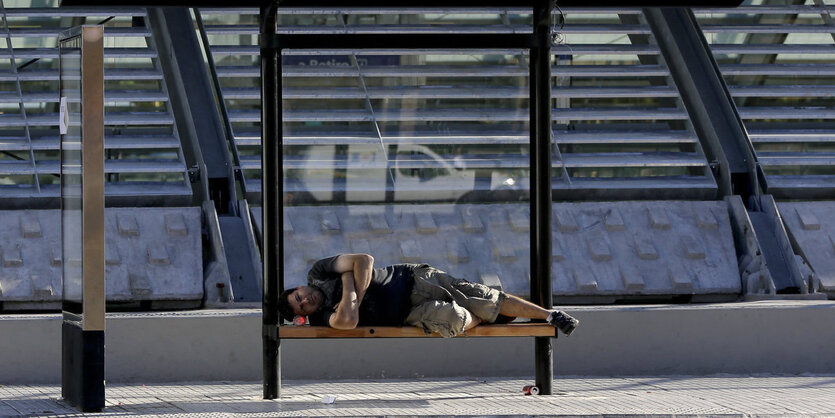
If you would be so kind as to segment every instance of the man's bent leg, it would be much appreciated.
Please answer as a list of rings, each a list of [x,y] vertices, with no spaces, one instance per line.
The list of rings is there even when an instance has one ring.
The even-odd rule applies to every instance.
[[[545,320],[550,324],[557,328],[566,335],[570,335],[579,324],[579,320],[572,317],[564,312],[557,310],[549,310],[518,297],[509,294],[500,307],[500,315],[511,316]]]
[[[421,328],[428,334],[434,332],[438,333],[444,337],[454,337],[475,326],[480,322],[478,318],[474,317],[470,312],[459,305],[455,302],[433,301],[428,301],[424,303],[413,307],[404,322],[409,325],[415,326]]]
[[[467,311],[469,314],[468,316],[468,320],[464,327],[464,331],[466,331],[478,325],[482,322],[478,317],[474,316],[471,312]]]
[[[500,307],[507,296],[506,293],[489,287],[479,283],[474,283],[463,279],[459,279],[441,271],[437,271],[436,277],[443,288],[447,290],[455,301],[460,305],[469,311],[482,322],[491,323],[495,321],[500,312]]]
[[[551,311],[526,300],[513,295],[508,294],[506,298],[500,307],[500,314],[507,316],[546,320]]]

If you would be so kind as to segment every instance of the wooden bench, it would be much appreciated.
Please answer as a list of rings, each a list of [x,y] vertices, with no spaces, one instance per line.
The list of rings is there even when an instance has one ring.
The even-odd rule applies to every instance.
[[[436,333],[428,335],[420,328],[408,326],[402,327],[385,327],[365,326],[347,330],[343,330],[321,326],[306,326],[280,325],[278,331],[281,339],[345,338],[393,338],[442,337]],[[556,328],[546,323],[512,323],[508,324],[493,324],[476,326],[458,337],[557,337]]]

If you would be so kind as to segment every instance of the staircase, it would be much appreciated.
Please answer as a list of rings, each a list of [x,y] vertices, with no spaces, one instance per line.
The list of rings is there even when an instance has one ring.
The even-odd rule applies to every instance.
[[[779,198],[810,198],[831,197],[835,187],[835,22],[832,17],[835,7],[820,0],[802,0],[773,5],[769,2],[753,6],[749,0],[731,13],[721,9],[695,9],[695,13],[747,130],[768,185],[768,192]]]
[[[528,56],[526,50],[360,50],[344,51],[323,49],[315,51],[284,51],[283,62],[285,190],[298,202],[453,200],[465,198],[471,191],[482,192],[481,198],[503,190],[522,191],[528,187]],[[717,187],[682,101],[640,9],[597,8],[593,9],[563,9],[567,23],[560,29],[558,13],[553,18],[559,35],[553,51],[553,186],[555,195],[583,199],[610,198],[714,198]],[[257,203],[260,198],[260,82],[257,10],[200,9],[200,14],[224,105],[234,153],[248,200]],[[483,8],[461,14],[451,10],[424,9],[354,10],[279,10],[280,31],[288,33],[514,33],[529,31],[530,11]]]
[[[151,33],[145,24],[145,9],[108,8],[57,8],[57,2],[51,7],[8,7],[0,0],[0,11],[5,48],[0,51],[0,177],[1,207],[55,207],[59,193],[58,83],[59,69],[57,41],[60,31],[83,24],[102,24],[105,29],[105,192],[108,204],[136,206],[190,204],[192,192],[180,141]]]

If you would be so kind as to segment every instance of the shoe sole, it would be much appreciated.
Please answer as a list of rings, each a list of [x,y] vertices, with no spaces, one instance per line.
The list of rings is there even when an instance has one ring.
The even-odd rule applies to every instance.
[[[579,321],[575,319],[572,324],[568,329],[564,330],[560,329],[564,334],[566,336],[570,336],[576,329],[579,324]]]

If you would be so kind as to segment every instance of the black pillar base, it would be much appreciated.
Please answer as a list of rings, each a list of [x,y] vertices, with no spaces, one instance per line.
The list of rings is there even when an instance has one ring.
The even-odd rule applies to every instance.
[[[535,379],[535,383],[539,390],[539,395],[551,395],[553,391],[553,355],[552,338],[548,337],[535,337],[535,360],[536,364]]]
[[[62,396],[66,402],[84,412],[99,412],[104,408],[105,400],[104,361],[104,331],[86,331],[81,328],[79,323],[65,318],[62,324]]]

